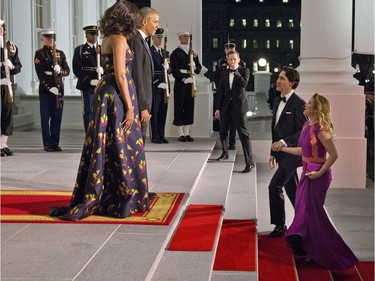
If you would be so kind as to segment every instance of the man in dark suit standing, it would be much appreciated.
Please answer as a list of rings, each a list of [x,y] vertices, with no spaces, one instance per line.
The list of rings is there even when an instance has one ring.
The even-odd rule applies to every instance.
[[[240,57],[238,51],[230,51],[228,54],[228,64],[229,68],[222,71],[217,96],[217,107],[215,111],[215,117],[220,119],[220,138],[222,146],[222,155],[216,160],[225,160],[229,158],[228,153],[228,148],[227,137],[230,124],[232,120],[236,127],[242,146],[246,165],[242,173],[248,173],[254,168],[250,139],[250,135],[246,127],[248,106],[246,92],[246,86],[247,86],[250,74],[250,69],[239,67]]]
[[[275,225],[274,230],[267,237],[279,237],[283,236],[286,230],[285,219],[285,206],[283,186],[293,206],[294,207],[296,191],[298,180],[298,176],[296,171],[297,167],[302,166],[301,156],[297,156],[280,151],[283,146],[294,147],[298,146],[299,135],[307,118],[303,115],[305,101],[298,96],[294,91],[298,86],[300,79],[298,71],[290,67],[283,67],[276,82],[276,89],[282,94],[275,98],[272,123],[272,147],[269,161],[269,165],[271,169],[275,168],[277,163],[278,167],[269,185],[269,198],[271,218],[271,224]]]
[[[134,58],[132,62],[132,77],[135,84],[139,107],[141,126],[144,143],[147,129],[147,125],[151,118],[151,113],[153,94],[153,85],[154,67],[149,45],[146,41],[146,38],[154,35],[159,26],[159,16],[155,9],[148,7],[144,7],[140,9],[140,18],[139,29],[133,38],[128,41],[130,49],[134,52]]]

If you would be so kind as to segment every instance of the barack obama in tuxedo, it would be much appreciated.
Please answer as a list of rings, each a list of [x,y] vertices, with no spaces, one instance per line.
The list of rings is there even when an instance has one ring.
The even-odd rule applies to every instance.
[[[224,160],[229,158],[228,153],[228,148],[227,137],[230,123],[233,119],[237,131],[242,145],[246,165],[242,173],[249,173],[254,167],[251,145],[250,135],[246,127],[248,106],[247,100],[246,89],[250,75],[250,69],[239,67],[240,57],[238,51],[230,51],[228,54],[228,62],[229,68],[222,71],[220,78],[219,88],[217,94],[217,101],[215,113],[215,117],[220,120],[220,137],[222,148],[222,155],[216,160]]]

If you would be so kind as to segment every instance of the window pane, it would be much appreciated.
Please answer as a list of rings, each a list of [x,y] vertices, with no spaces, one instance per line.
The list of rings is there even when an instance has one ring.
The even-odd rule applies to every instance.
[[[270,49],[270,40],[266,40],[266,49]]]
[[[212,40],[212,44],[213,48],[218,48],[218,38],[213,38]]]
[[[254,19],[253,22],[253,27],[258,27],[258,19]]]
[[[258,41],[259,40],[255,39],[253,41],[253,48],[256,49],[258,48]]]
[[[230,25],[229,23],[230,27],[234,27],[235,23],[235,20],[234,19],[230,19]]]
[[[282,20],[277,20],[277,22],[276,26],[279,28],[283,27],[282,26]]]
[[[247,25],[247,20],[246,19],[242,19],[242,26],[246,27]]]
[[[277,39],[276,42],[276,48],[280,48],[281,42],[281,40]]]
[[[247,48],[247,39],[242,39],[242,48],[245,49]]]
[[[294,48],[294,41],[293,40],[289,40],[289,48],[292,49]]]
[[[293,19],[289,19],[289,27],[294,27],[294,23]]]
[[[271,20],[267,19],[265,21],[265,27],[270,27],[270,21]]]

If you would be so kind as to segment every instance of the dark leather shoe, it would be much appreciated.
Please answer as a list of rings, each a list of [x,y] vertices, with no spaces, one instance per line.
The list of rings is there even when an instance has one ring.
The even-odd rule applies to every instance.
[[[229,159],[229,156],[227,154],[223,153],[224,154],[220,154],[222,155],[215,160],[222,161],[220,160],[225,160]]]
[[[192,142],[195,140],[189,135],[185,136],[185,138],[186,138],[188,142]]]
[[[58,151],[58,152],[62,151],[61,147],[57,146],[55,146],[54,149],[54,151]]]
[[[282,237],[287,229],[288,228],[284,225],[282,226],[276,226],[273,231],[268,234],[267,236],[270,238]]]
[[[151,140],[152,143],[161,144],[164,142],[161,140]]]
[[[5,155],[4,149],[1,148],[1,157],[4,157]]]
[[[236,149],[235,145],[231,145],[227,148],[230,150],[235,150]]]
[[[183,142],[188,142],[188,141],[185,136],[181,136],[177,138],[178,141]]]
[[[165,138],[163,138],[162,141],[164,143],[169,143],[169,141]]]
[[[14,155],[13,151],[11,150],[7,147],[3,148],[2,150],[5,154],[6,156],[10,156]]]
[[[243,169],[242,173],[248,173],[254,168],[254,164],[250,164],[252,165],[246,165],[244,171]]]
[[[56,150],[52,147],[46,146],[44,148],[45,151],[49,152],[53,152]]]

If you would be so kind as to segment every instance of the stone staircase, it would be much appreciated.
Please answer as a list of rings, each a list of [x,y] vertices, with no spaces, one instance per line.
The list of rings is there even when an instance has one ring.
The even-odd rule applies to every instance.
[[[223,219],[256,219],[256,194],[255,190],[256,182],[256,167],[250,174],[243,174],[239,173],[245,165],[243,159],[243,155],[236,155],[235,151],[230,151],[230,158],[225,161],[211,161],[216,158],[221,154],[220,145],[214,144],[194,183],[188,193],[189,196],[180,208],[180,212],[176,216],[154,261],[145,280],[160,281],[176,280],[197,281],[216,280],[214,281],[227,280],[257,280],[257,276],[256,272],[237,272],[215,271],[212,270],[221,227]],[[191,204],[199,204],[222,205],[224,206],[223,214],[217,231],[213,250],[209,252],[179,251],[170,251],[166,249],[183,215],[185,208]]]

